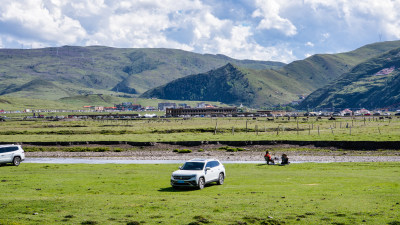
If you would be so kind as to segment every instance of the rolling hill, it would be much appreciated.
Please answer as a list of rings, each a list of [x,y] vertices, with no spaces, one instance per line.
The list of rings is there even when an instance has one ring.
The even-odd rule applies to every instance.
[[[128,49],[97,46],[85,47],[64,46],[55,48],[31,49],[0,49],[0,95],[56,100],[63,97],[96,93],[97,94],[111,94],[117,92],[132,94],[139,94],[149,89],[191,74],[205,72],[231,62],[246,68],[262,69],[269,68],[279,68],[286,64],[278,62],[243,60],[237,60],[222,55],[200,54],[174,49]]]
[[[301,109],[316,108],[367,108],[371,109],[378,108],[384,108],[400,104],[400,47],[377,57],[368,60],[356,66],[349,72],[342,75],[339,79],[309,95],[299,106]]]
[[[240,104],[249,105],[255,107],[261,107],[267,105],[278,104],[283,100],[287,101],[296,97],[294,93],[301,91],[298,87],[301,86],[295,82],[292,82],[286,77],[278,73],[274,74],[276,76],[267,76],[258,70],[246,69],[233,65],[230,63],[222,67],[205,73],[193,75],[178,79],[157,88],[145,92],[141,97],[146,98],[154,97],[163,99],[209,101],[216,101],[231,104]]]
[[[351,52],[335,54],[320,54],[314,55],[303,60],[296,61],[277,69],[272,69],[256,70],[247,68],[243,68],[239,65],[234,66],[229,64],[219,69],[204,73],[185,77],[145,92],[141,97],[153,97],[165,99],[194,100],[208,100],[219,101],[231,104],[243,104],[254,107],[272,106],[277,104],[288,103],[299,98],[299,95],[307,95],[319,88],[324,86],[338,78],[342,74],[347,72],[354,66],[370,58],[375,57],[389,50],[400,47],[400,41],[394,41],[392,42],[384,42],[367,45]],[[238,72],[242,76],[237,76]]]

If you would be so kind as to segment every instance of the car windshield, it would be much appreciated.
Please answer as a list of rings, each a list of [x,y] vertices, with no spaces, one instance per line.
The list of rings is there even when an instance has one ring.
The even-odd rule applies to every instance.
[[[202,162],[186,162],[182,168],[180,169],[185,170],[202,170],[204,166],[204,163]]]

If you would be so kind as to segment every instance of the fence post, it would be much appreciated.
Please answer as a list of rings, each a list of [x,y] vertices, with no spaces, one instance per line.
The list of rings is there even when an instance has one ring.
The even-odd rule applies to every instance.
[[[255,125],[256,134],[258,137],[258,125]]]

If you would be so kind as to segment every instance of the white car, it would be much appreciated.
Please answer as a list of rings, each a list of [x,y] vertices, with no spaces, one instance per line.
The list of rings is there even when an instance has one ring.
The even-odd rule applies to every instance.
[[[218,185],[222,185],[226,176],[225,169],[221,162],[215,159],[192,159],[192,160],[185,162],[183,166],[178,168],[180,169],[173,172],[171,178],[171,184],[173,188],[182,187],[196,187],[199,189],[203,189],[206,183],[216,182]]]
[[[0,164],[12,163],[14,166],[18,166],[25,158],[25,156],[24,151],[20,145],[0,145]]]

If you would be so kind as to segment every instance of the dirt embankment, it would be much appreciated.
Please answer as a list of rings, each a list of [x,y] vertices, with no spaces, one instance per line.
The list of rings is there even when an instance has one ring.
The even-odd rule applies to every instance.
[[[210,145],[219,145],[238,146],[249,147],[258,145],[267,147],[269,146],[284,145],[307,146],[313,146],[319,148],[335,148],[353,150],[400,150],[400,141],[291,141],[280,140],[276,141],[190,141],[168,142],[138,142],[116,141],[97,141],[75,142],[26,142],[14,143],[16,144],[40,146],[64,146],[87,145],[126,145],[140,147],[144,147],[153,146],[161,144],[183,146],[190,147]],[[10,144],[8,143],[4,143],[0,142],[0,144]]]
[[[148,146],[131,147],[133,146],[126,144],[107,145],[111,148],[125,149],[122,151],[86,152],[45,151],[33,152],[26,152],[26,157],[58,157],[67,158],[71,157],[105,159],[112,159],[149,160],[188,160],[194,158],[216,158],[225,161],[264,161],[263,156],[266,150],[270,151],[273,157],[277,157],[280,162],[280,157],[283,153],[287,154],[292,162],[375,162],[400,161],[400,150],[370,150],[366,151],[352,150],[343,150],[331,147],[329,148],[318,148],[313,145],[303,146],[283,144],[275,145],[250,145],[246,146],[244,151],[230,152],[218,149],[227,145],[219,144],[205,144],[189,147],[185,146],[157,143],[153,144]],[[192,153],[181,153],[173,152],[174,149],[184,149],[182,148],[190,149]],[[92,147],[97,147],[103,145],[88,145]]]

